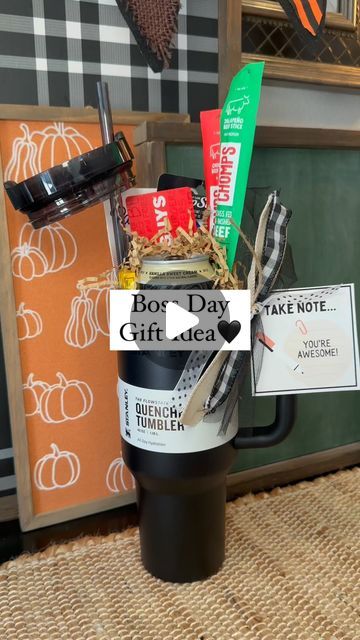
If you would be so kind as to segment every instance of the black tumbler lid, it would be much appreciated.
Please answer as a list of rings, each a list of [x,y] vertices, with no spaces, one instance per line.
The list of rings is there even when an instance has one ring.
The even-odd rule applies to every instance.
[[[27,215],[34,228],[42,227],[96,204],[101,201],[107,199],[113,193],[127,189],[134,184],[135,179],[131,169],[134,156],[123,134],[117,133],[113,142],[78,156],[38,174],[20,183],[9,181],[4,184],[7,193],[15,209],[19,210]]]

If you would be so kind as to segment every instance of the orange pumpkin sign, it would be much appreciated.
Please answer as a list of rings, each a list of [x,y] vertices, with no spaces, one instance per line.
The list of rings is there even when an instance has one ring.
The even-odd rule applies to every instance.
[[[106,272],[112,265],[103,204],[35,231],[23,214],[13,209],[10,200],[5,199],[17,320],[26,422],[26,432],[32,484],[31,489],[34,514],[51,513],[81,504],[91,504],[103,499],[108,503],[110,494],[117,495],[133,488],[133,480],[121,461],[121,443],[119,423],[119,405],[117,395],[117,358],[108,345],[109,293],[99,289],[85,293],[76,288],[82,278]],[[20,181],[48,168],[101,145],[101,134],[98,124],[0,121],[2,161],[6,180]],[[131,144],[133,127],[121,127]]]

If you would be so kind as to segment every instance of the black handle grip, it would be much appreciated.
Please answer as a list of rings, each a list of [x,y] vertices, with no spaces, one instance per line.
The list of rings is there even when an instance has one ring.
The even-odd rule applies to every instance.
[[[276,397],[276,414],[274,422],[270,425],[261,427],[249,427],[240,429],[234,439],[233,444],[236,449],[268,447],[277,444],[286,438],[294,424],[296,416],[296,395],[284,395]]]

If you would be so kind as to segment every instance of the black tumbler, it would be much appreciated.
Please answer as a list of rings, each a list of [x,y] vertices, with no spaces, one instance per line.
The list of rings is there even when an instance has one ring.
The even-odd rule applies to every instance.
[[[200,372],[210,363],[209,352],[161,351],[126,351],[118,355],[120,412],[123,459],[136,479],[142,561],[146,569],[153,575],[166,581],[187,582],[204,579],[217,572],[223,563],[225,548],[225,523],[226,477],[236,457],[236,448],[269,446],[281,441],[291,429],[294,421],[294,396],[277,397],[275,422],[271,425],[254,429],[238,429],[237,409],[230,418],[225,420],[225,406],[220,407],[193,427],[185,427],[180,420],[182,409]],[[184,259],[167,260],[155,258],[144,259],[139,278],[140,289],[207,289],[212,287],[212,270],[206,255]]]
[[[237,448],[273,446],[287,436],[294,422],[295,401],[293,396],[277,396],[275,422],[268,426],[237,430],[237,416],[235,411],[232,423],[226,433],[218,436],[217,419],[211,416],[209,424],[188,428],[191,438],[196,437],[196,430],[200,429],[199,436],[188,445],[197,450],[174,453],[162,452],[160,440],[167,442],[184,439],[175,406],[171,401],[171,394],[182,374],[188,357],[188,352],[175,351],[171,352],[125,352],[118,355],[119,368],[123,459],[136,479],[142,563],[151,574],[166,581],[187,582],[204,579],[217,572],[223,563],[225,550],[225,524],[226,476],[235,460]],[[217,447],[215,437],[222,443]],[[135,432],[136,444],[132,443]],[[149,399],[154,398],[154,405]]]

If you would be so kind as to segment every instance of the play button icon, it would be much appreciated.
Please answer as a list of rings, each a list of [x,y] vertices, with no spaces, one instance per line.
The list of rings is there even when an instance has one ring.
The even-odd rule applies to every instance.
[[[199,324],[199,319],[197,315],[188,311],[176,303],[169,301],[166,306],[165,331],[167,339],[171,340]]]
[[[250,292],[245,290],[227,290],[177,289],[164,289],[115,290],[110,292],[110,349],[120,351],[127,350],[154,351],[154,358],[164,351],[217,351],[224,349],[237,351],[250,349]]]

